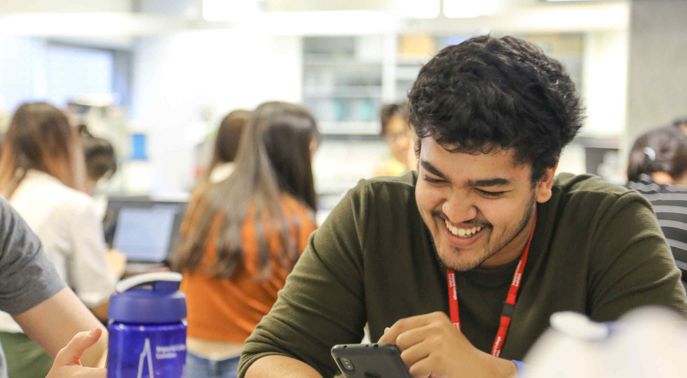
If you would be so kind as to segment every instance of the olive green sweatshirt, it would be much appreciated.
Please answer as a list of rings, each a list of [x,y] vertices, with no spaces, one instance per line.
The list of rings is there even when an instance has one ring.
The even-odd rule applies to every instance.
[[[361,342],[365,322],[369,323],[371,340],[376,341],[386,328],[401,318],[438,311],[449,312],[445,271],[438,258],[429,232],[419,215],[414,196],[416,172],[401,177],[364,180],[349,192],[310,239],[309,245],[289,277],[270,313],[264,317],[247,341],[241,358],[240,377],[257,358],[273,354],[287,355],[304,361],[328,377],[338,372],[329,350],[335,344]],[[687,301],[678,270],[648,202],[638,193],[605,182],[594,176],[561,174],[555,179],[552,198],[537,208],[537,224],[512,321],[501,355],[505,359],[521,359],[549,324],[549,316],[556,311],[578,311],[597,321],[615,320],[630,309],[651,304],[667,306],[687,315]],[[493,270],[477,269],[456,275],[460,306],[461,330],[474,346],[486,352],[490,351],[497,329],[504,300],[518,260]]]

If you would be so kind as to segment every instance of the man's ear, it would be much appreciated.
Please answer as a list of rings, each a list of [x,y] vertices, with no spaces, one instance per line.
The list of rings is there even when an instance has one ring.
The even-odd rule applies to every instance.
[[[535,198],[538,203],[545,203],[551,198],[552,194],[552,189],[555,172],[557,168],[557,163],[551,167],[546,169],[543,175],[536,184],[535,191]]]

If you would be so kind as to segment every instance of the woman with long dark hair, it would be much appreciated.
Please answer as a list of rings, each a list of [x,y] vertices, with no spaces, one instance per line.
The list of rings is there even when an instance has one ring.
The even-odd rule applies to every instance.
[[[63,112],[47,102],[25,103],[16,110],[6,134],[0,158],[0,193],[24,219],[40,239],[46,253],[61,277],[76,293],[81,300],[101,319],[106,319],[107,300],[114,289],[116,281],[115,272],[109,269],[106,254],[107,250],[100,220],[96,214],[92,200],[88,195],[82,192],[84,179],[84,159],[76,130],[72,128]],[[0,312],[0,337],[7,356],[9,375],[21,377],[45,376],[51,364],[51,358],[26,336],[8,314]]]
[[[316,201],[311,163],[312,152],[319,140],[316,122],[307,110],[298,105],[281,102],[267,102],[257,107],[242,134],[233,172],[228,178],[219,182],[205,182],[196,190],[190,202],[182,229],[182,241],[173,261],[174,267],[183,273],[182,290],[186,293],[188,309],[188,346],[187,377],[235,377],[239,356],[243,343],[259,321],[270,309],[284,283],[286,278],[305,246],[309,235],[316,227],[314,216]]]
[[[205,179],[214,182],[221,181],[229,176],[233,170],[241,135],[250,118],[251,111],[240,109],[231,111],[222,120],[215,136],[211,160],[204,173]]]

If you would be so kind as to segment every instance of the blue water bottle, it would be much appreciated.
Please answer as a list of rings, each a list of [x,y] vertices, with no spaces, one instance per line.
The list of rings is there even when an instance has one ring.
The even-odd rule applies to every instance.
[[[155,377],[182,378],[186,356],[186,303],[184,294],[178,291],[182,275],[172,272],[157,272],[133,276],[119,282],[109,304],[109,336],[107,366],[107,378],[150,378]]]

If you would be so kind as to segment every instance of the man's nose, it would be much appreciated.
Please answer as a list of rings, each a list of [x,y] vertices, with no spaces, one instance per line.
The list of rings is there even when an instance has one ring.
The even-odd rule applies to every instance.
[[[452,193],[442,205],[442,211],[451,223],[456,224],[473,220],[476,218],[478,211],[472,200],[468,197],[459,193]]]

